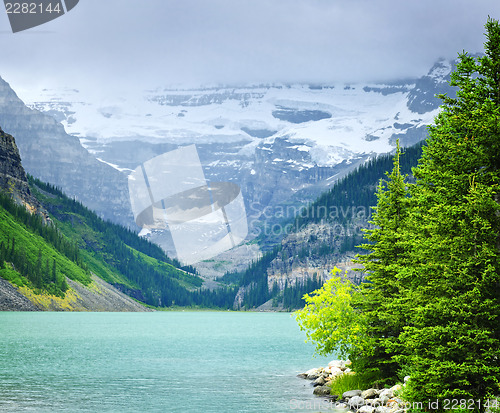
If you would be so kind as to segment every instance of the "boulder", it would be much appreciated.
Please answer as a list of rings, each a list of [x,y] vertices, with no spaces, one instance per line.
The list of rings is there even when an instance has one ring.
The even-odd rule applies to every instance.
[[[396,385],[392,387],[391,386],[391,390],[393,391],[393,395],[394,394],[402,389],[402,386],[399,384]]]
[[[335,367],[340,369],[343,370],[352,363],[348,360],[347,361],[341,360],[334,360],[328,363],[328,367]]]
[[[331,388],[328,386],[317,386],[312,393],[318,396],[330,396],[331,394]]]
[[[376,407],[373,413],[389,413],[390,409],[384,406],[380,406]]]
[[[365,405],[365,400],[360,396],[354,396],[349,399],[347,403],[352,410],[356,410]]]
[[[313,380],[315,381],[311,384],[316,387],[317,386],[324,386],[326,382],[323,376],[321,376],[315,380]]]
[[[350,390],[352,391],[347,391],[343,393],[342,398],[344,399],[348,399],[356,396],[360,396],[362,392],[361,390]]]
[[[365,399],[365,403],[371,406],[375,406],[374,407],[385,405],[384,404],[380,398],[373,398],[371,399]]]
[[[390,399],[387,395],[382,395],[382,393],[379,397],[379,399],[381,403],[381,405],[386,405]]]
[[[320,368],[313,368],[305,372],[306,375],[315,374],[317,374],[321,373],[322,369]]]
[[[301,373],[296,376],[303,379],[306,379],[308,375],[305,373]]]
[[[357,410],[357,413],[373,413],[375,411],[375,407],[370,406],[366,405],[365,405],[361,407]]]
[[[345,366],[345,362],[342,360],[333,360],[328,363],[328,367],[344,368]]]
[[[375,389],[371,388],[362,392],[360,396],[364,398],[365,399],[370,399],[375,397],[378,395],[378,391]]]
[[[403,380],[405,384],[410,380],[410,376],[408,375],[406,376],[405,376]]]
[[[343,374],[343,370],[337,367],[331,367],[330,370],[330,375],[334,377],[339,376]]]
[[[391,389],[385,389],[379,394],[380,398],[387,398],[387,400],[393,397],[394,395],[394,391]],[[387,401],[386,402],[387,404]]]

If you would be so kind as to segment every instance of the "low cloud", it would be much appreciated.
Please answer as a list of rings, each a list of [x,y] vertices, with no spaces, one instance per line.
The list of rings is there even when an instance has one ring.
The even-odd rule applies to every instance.
[[[3,56],[0,65],[0,75],[15,84],[32,85],[64,83],[81,87],[88,84],[114,86],[118,88],[137,87],[145,88],[163,85],[192,86],[202,84],[221,84],[292,82],[325,83],[387,80],[420,76],[440,57],[453,58],[462,50],[473,52],[482,51],[484,26],[488,15],[500,19],[500,5],[498,0],[485,0],[474,2],[474,7],[469,0],[423,0],[416,3],[397,0],[150,0],[141,2],[128,0],[84,0],[69,14],[39,28],[16,34],[7,32],[8,22],[4,14],[0,20],[0,44]]]

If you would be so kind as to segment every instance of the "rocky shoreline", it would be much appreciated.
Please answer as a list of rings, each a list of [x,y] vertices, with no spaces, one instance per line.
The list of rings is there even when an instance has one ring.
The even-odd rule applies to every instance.
[[[329,363],[327,367],[314,368],[304,373],[296,375],[303,379],[310,380],[313,387],[314,387],[313,394],[328,400],[335,408],[347,410],[358,413],[406,413],[405,403],[402,399],[398,397],[398,393],[403,389],[404,385],[397,384],[389,388],[379,389],[371,388],[362,390],[360,389],[353,389],[345,392],[341,395],[335,395],[331,394],[331,389],[330,382],[335,379],[343,375],[352,374],[356,374],[350,369],[351,361],[334,360]],[[410,378],[405,376],[405,383]]]

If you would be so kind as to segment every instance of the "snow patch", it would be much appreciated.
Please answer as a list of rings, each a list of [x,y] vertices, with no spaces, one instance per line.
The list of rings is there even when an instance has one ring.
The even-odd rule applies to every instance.
[[[432,78],[438,83],[444,83],[447,81],[446,78],[451,72],[452,70],[452,66],[450,62],[445,60],[442,60],[436,64],[430,71],[428,76]]]
[[[146,228],[142,228],[138,235],[141,237],[145,237],[151,234],[152,232],[151,230]]]
[[[109,162],[103,160],[103,159],[96,157],[97,160],[112,167],[117,170],[121,172],[133,172],[133,170],[128,168],[122,168],[115,164],[113,164]]]

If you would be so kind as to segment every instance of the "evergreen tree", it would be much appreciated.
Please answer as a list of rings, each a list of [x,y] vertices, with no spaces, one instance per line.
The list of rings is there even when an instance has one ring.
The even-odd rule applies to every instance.
[[[6,257],[6,250],[5,245],[3,241],[1,241],[0,246],[0,269],[4,268],[4,265]]]
[[[354,366],[361,370],[372,370],[383,380],[392,379],[397,375],[398,365],[393,359],[393,351],[390,346],[398,337],[403,325],[402,317],[398,316],[394,303],[400,292],[400,288],[397,275],[406,257],[408,249],[403,238],[408,212],[408,199],[406,177],[400,173],[400,159],[401,153],[398,141],[391,174],[386,173],[388,179],[380,181],[377,192],[377,205],[371,221],[375,228],[365,231],[365,239],[369,242],[360,246],[370,253],[357,256],[357,262],[364,264],[364,269],[368,274],[353,302],[354,306],[358,308],[364,314],[369,335],[372,341],[371,351],[353,355]]]
[[[51,278],[51,277],[49,260],[47,259],[46,258],[44,274],[43,275],[44,283],[56,282],[54,281],[56,280]]]
[[[430,129],[430,138],[418,167],[413,171],[418,181],[412,188],[412,206],[405,238],[413,244],[409,259],[399,273],[399,282],[404,288],[407,304],[402,307],[410,317],[400,338],[402,355],[398,359],[411,375],[406,397],[414,401],[433,399],[464,399],[485,400],[498,392],[500,373],[500,257],[499,249],[500,208],[495,200],[499,198],[500,158],[500,26],[497,20],[487,19],[486,57],[474,58],[466,53],[461,54],[456,72],[452,74],[451,85],[459,88],[455,99],[443,95],[444,104],[441,112]],[[474,407],[479,410],[483,408],[476,403]]]
[[[10,260],[14,255],[15,249],[15,238],[13,237],[12,241],[12,245],[9,251],[8,258],[6,259]]]
[[[42,288],[43,284],[42,267],[42,254],[41,249],[39,249],[38,254],[36,265],[33,272],[33,281],[34,285],[38,288]],[[32,272],[28,270],[28,271],[25,272],[29,274],[32,273]],[[26,253],[22,255],[26,256]]]
[[[56,266],[56,261],[57,260],[53,259],[52,272],[51,279],[52,277],[53,282],[57,283],[57,279]]]

